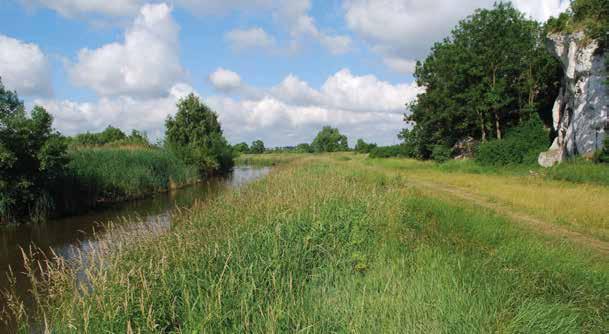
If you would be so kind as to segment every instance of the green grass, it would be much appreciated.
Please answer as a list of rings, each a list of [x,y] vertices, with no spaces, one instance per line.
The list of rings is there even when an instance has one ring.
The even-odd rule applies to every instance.
[[[167,150],[151,148],[119,148],[104,147],[100,148],[83,148],[71,151],[67,176],[63,178],[58,186],[61,190],[57,196],[59,209],[63,207],[63,211],[74,212],[94,206],[98,201],[111,202],[139,198],[152,193],[169,190],[170,188],[196,182],[199,176],[196,168],[185,164]]]
[[[113,241],[115,251],[100,264],[89,266],[86,272],[90,283],[84,290],[73,284],[76,272],[59,265],[36,284],[40,309],[53,333],[141,332],[145,333],[290,332],[325,333],[331,332],[444,333],[600,333],[609,331],[609,260],[581,247],[524,230],[498,214],[463,203],[433,199],[411,187],[401,173],[389,173],[387,167],[361,163],[361,159],[345,159],[340,155],[324,155],[297,159],[280,165],[265,179],[196,206],[175,219],[171,233],[160,236],[126,237]],[[26,319],[22,314],[23,333],[29,330]]]
[[[569,181],[569,182],[595,184],[609,186],[609,164],[603,163],[595,163],[588,161],[577,159],[578,160],[569,161],[552,168],[547,171],[547,177],[551,179]]]

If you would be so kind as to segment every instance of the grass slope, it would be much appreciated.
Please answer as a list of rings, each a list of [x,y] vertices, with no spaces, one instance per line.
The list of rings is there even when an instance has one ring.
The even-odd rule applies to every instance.
[[[84,289],[73,284],[74,271],[57,264],[36,286],[40,295],[39,304],[53,333],[91,333],[114,332],[140,333],[259,332],[270,333],[289,332],[326,333],[330,332],[511,333],[600,333],[609,331],[609,259],[572,243],[525,230],[494,212],[456,201],[434,198],[410,185],[407,179],[425,173],[385,166],[377,162],[365,163],[351,154],[303,156],[278,166],[267,178],[236,191],[227,192],[207,203],[200,203],[177,219],[170,233],[158,237],[126,238],[115,241],[114,252],[99,265],[90,265],[86,271],[90,283]],[[24,333],[28,331],[25,315],[20,315]]]

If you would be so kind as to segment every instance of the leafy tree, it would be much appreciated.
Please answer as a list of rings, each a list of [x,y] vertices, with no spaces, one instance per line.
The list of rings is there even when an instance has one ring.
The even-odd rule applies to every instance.
[[[168,117],[166,121],[166,145],[172,150],[185,162],[196,165],[203,174],[207,173],[222,172],[230,170],[234,166],[232,149],[224,137],[217,115],[194,94],[190,94],[189,96],[180,100],[177,105],[178,111],[175,117]]]
[[[254,140],[256,141],[252,142],[250,149],[250,153],[255,154],[260,154],[264,153],[266,149],[263,141],[261,140]]]
[[[338,129],[329,126],[325,126],[317,135],[311,145],[314,152],[332,152],[347,151],[349,150],[347,137],[341,134]]]
[[[362,139],[358,139],[358,140],[355,146],[354,150],[359,153],[370,153],[373,149],[377,147],[377,145],[373,143],[367,143]]]
[[[29,115],[25,111],[24,105],[18,98],[17,94],[6,90],[0,80],[0,223],[5,223],[22,218],[39,219],[49,214],[53,206],[52,198],[50,191],[58,179],[63,173],[68,161],[64,138],[52,129],[53,117],[41,107],[35,107]]]
[[[559,64],[545,49],[543,41],[543,30],[538,23],[527,19],[509,3],[499,3],[492,9],[479,10],[458,25],[444,41],[435,44],[425,61],[417,63],[415,74],[418,84],[426,89],[410,107],[411,113],[405,117],[406,122],[414,125],[411,134],[416,136],[417,154],[424,158],[430,157],[435,145],[451,147],[459,140],[468,136],[485,141],[493,138],[502,139],[507,129],[517,126],[538,112],[544,120],[551,120],[551,107],[559,87],[561,71]]]
[[[313,149],[310,144],[306,143],[302,143],[298,145],[297,145],[294,151],[298,153],[313,153]]]
[[[248,153],[250,149],[248,144],[244,142],[243,142],[233,146],[233,150],[236,152],[241,154]]]

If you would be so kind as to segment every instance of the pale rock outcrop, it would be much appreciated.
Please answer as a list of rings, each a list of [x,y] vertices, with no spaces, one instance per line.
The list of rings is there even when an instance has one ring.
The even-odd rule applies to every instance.
[[[562,87],[553,109],[554,128],[557,133],[557,137],[549,150],[539,155],[539,164],[545,167],[550,167],[562,161],[567,157],[577,155],[591,156],[597,149],[602,148],[605,135],[609,130],[609,88],[606,84],[607,76],[605,61],[608,54],[601,51],[597,42],[587,40],[582,32],[570,34],[551,34],[548,38],[548,50],[561,61],[564,72],[564,76],[562,80]]]

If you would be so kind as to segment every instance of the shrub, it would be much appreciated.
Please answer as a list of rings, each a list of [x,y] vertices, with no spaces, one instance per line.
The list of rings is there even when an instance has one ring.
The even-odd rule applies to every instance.
[[[596,152],[594,157],[594,161],[598,163],[609,163],[609,136],[607,136],[604,141],[604,148]]]
[[[362,139],[358,139],[358,140],[354,149],[357,153],[369,153],[376,148],[377,148],[377,145],[373,143],[367,143]]]
[[[447,161],[451,159],[451,149],[444,145],[434,145],[432,151],[431,158],[436,161],[442,163]]]
[[[370,151],[369,158],[380,158],[403,157],[414,157],[414,153],[411,147],[404,144],[399,145],[387,146],[376,147]]]
[[[539,153],[547,149],[549,145],[549,138],[539,117],[534,116],[529,120],[518,126],[509,130],[504,140],[494,140],[480,144],[476,156],[476,160],[483,165],[496,165],[494,166],[517,164],[535,164]]]
[[[66,146],[64,138],[52,128],[53,118],[43,107],[35,107],[30,114],[26,113],[24,105],[18,98],[17,94],[6,90],[0,80],[0,224],[16,221],[23,219],[36,220],[44,219],[52,210],[54,205],[49,195],[49,190],[53,188],[54,181],[64,173],[64,168],[68,161],[66,154]]]

